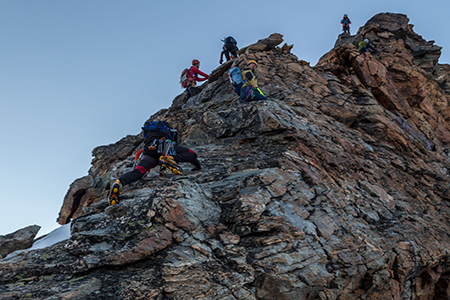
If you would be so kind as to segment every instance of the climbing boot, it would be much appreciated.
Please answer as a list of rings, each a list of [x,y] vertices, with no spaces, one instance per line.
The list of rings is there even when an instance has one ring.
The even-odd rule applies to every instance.
[[[200,171],[202,168],[200,162],[196,159],[195,161],[191,162],[194,167],[192,170],[193,171]]]
[[[119,199],[120,191],[122,187],[122,184],[121,184],[119,179],[117,179],[112,186],[110,191],[109,198],[108,196],[110,205],[114,205],[119,203]]]
[[[181,167],[177,164],[173,156],[167,155],[169,156],[161,156],[159,159],[159,164],[160,164],[162,168],[166,168],[173,172],[174,174],[178,175],[182,175],[182,171]]]

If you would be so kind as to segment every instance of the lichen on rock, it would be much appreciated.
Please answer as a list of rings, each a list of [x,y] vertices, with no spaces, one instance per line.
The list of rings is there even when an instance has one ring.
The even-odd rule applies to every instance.
[[[158,112],[150,119],[163,118],[182,131],[182,143],[198,153],[203,166],[202,172],[187,171],[181,176],[160,177],[153,170],[146,178],[124,187],[120,204],[109,206],[105,198],[111,179],[130,169],[134,154],[142,145],[142,137],[129,135],[117,143],[96,148],[89,175],[71,184],[60,213],[59,223],[72,222],[72,238],[48,248],[28,251],[0,260],[0,294],[15,300],[28,294],[37,299],[49,299],[62,295],[67,299],[443,299],[449,298],[449,190],[450,112],[448,108],[450,66],[437,64],[441,48],[415,34],[406,15],[383,13],[375,16],[352,37],[338,39],[336,47],[322,57],[314,68],[296,57],[288,45],[279,47],[284,37],[278,33],[241,49],[239,58],[218,67],[197,94],[184,103],[182,95],[176,97],[171,107]],[[248,60],[258,60],[257,81],[270,100],[241,104],[229,85],[227,70],[233,66],[243,67]],[[355,43],[368,37],[379,52],[360,54]]]

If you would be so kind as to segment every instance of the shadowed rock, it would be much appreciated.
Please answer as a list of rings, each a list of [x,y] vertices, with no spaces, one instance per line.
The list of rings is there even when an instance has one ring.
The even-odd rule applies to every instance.
[[[32,225],[19,230],[13,233],[5,235],[0,236],[0,258],[4,258],[9,254],[15,251],[20,250],[27,249],[31,247],[33,243],[34,239],[41,227],[36,225]]]
[[[134,154],[143,146],[141,136],[129,136],[114,144],[96,148],[89,175],[73,182],[60,212],[61,223],[72,219],[71,238],[48,248],[24,252],[0,261],[0,292],[12,299],[19,299],[25,295],[39,299],[65,298],[74,299],[448,299],[449,295],[450,165],[449,66],[436,64],[440,49],[415,34],[405,15],[388,13],[374,16],[348,43],[340,43],[321,58],[314,68],[291,53],[291,46],[278,47],[282,42],[282,35],[276,34],[240,50],[240,57],[218,67],[210,80],[199,88],[199,93],[184,103],[182,95],[176,96],[171,107],[158,112],[149,119],[164,119],[182,131],[182,144],[198,152],[203,168],[201,172],[184,171],[182,176],[169,175],[163,179],[153,170],[147,178],[124,187],[119,205],[109,206],[105,198],[110,181],[131,168]],[[250,60],[258,60],[257,76],[261,89],[270,100],[241,104],[231,89],[227,73],[231,66],[243,67]],[[354,44],[367,36],[380,52],[360,54]]]

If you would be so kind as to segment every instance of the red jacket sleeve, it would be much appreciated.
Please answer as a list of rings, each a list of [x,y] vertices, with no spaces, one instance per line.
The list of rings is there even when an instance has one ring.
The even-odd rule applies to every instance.
[[[197,68],[194,66],[193,65],[190,69],[190,71],[193,75],[193,79],[196,81],[203,81],[207,79],[208,79],[209,75],[201,71]],[[206,78],[199,78],[198,75],[205,77]]]
[[[194,77],[194,80],[198,82],[204,81],[208,79],[209,78],[204,78]]]

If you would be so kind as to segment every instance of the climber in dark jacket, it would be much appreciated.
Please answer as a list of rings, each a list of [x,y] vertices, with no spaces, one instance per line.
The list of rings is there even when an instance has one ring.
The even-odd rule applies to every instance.
[[[142,154],[141,159],[135,168],[131,171],[124,174],[117,179],[112,186],[109,196],[110,205],[116,205],[119,201],[118,196],[122,187],[128,184],[139,180],[153,168],[160,164],[164,166],[172,166],[176,168],[180,162],[191,162],[194,166],[194,170],[201,170],[201,165],[195,152],[190,149],[181,146],[177,144],[177,130],[170,127],[169,123],[156,121],[152,122],[147,121],[142,128],[144,139],[144,148],[136,154],[136,160],[141,152]],[[171,152],[168,156],[163,156],[160,150],[167,145],[173,145],[173,149],[175,153]]]
[[[258,65],[256,61],[253,60],[248,62],[248,66],[242,70],[242,76],[243,84],[240,91],[240,101],[244,103],[251,101],[264,100],[268,100],[261,91],[258,86],[256,78],[254,74]]]
[[[232,37],[230,36],[221,41],[225,42],[224,43],[221,54],[219,63],[222,64],[223,60],[223,59],[224,54],[226,58],[226,62],[230,60],[230,53],[234,59],[238,57],[237,51],[240,49],[238,49],[236,40]]]

